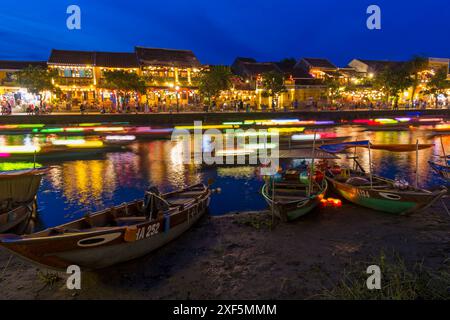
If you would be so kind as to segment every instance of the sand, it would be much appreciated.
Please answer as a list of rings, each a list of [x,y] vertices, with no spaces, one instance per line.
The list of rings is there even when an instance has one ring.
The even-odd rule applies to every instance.
[[[59,273],[60,280],[52,284],[42,280],[42,274],[53,272],[35,266],[14,256],[6,267],[11,254],[0,248],[0,299],[321,299],[325,291],[333,289],[342,278],[345,271],[357,262],[369,265],[374,263],[381,252],[395,252],[409,264],[420,262],[432,270],[436,270],[449,261],[450,245],[450,218],[439,203],[424,212],[407,217],[399,217],[376,212],[346,203],[341,209],[322,208],[293,223],[286,224],[278,223],[271,231],[266,222],[272,221],[267,212],[230,214],[222,217],[205,217],[195,227],[175,241],[145,257],[93,273],[82,273],[82,290],[69,291],[65,285],[67,274]],[[445,201],[450,208],[450,198]]]

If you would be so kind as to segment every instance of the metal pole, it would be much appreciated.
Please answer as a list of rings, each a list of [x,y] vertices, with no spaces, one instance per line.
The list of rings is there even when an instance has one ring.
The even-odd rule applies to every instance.
[[[416,173],[415,186],[416,190],[418,187],[418,183],[419,177],[418,173],[419,169],[419,141],[417,138],[416,143]]]
[[[310,172],[309,182],[308,193],[308,197],[311,196],[312,190],[312,181],[314,170],[315,153],[316,137],[316,131],[314,131],[314,137],[313,144],[311,165]]]
[[[369,170],[370,180],[370,184],[371,188],[373,187],[373,183],[372,170],[372,164],[371,149],[371,145],[370,140],[368,145],[369,155]]]

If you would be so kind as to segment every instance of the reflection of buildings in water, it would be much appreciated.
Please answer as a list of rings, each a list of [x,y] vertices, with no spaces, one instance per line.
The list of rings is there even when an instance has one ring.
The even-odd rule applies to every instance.
[[[141,175],[147,176],[148,181],[156,185],[164,185],[168,183],[174,187],[179,187],[195,183],[199,183],[201,180],[201,176],[198,172],[198,167],[192,163],[190,164],[184,164],[183,157],[183,145],[182,141],[153,141],[146,143],[140,143],[138,150],[139,154],[139,171]]]
[[[218,167],[217,169],[217,173],[219,177],[231,177],[239,179],[246,178],[251,178],[255,176],[255,172],[256,168],[255,167],[247,166],[240,166],[236,167]]]
[[[54,167],[49,171],[48,178],[54,189],[61,190],[65,197],[70,201],[76,201],[82,204],[86,204],[92,202],[89,200],[101,201],[104,199],[112,199],[116,186],[116,172],[111,162],[107,161],[77,161],[65,163],[58,167]]]

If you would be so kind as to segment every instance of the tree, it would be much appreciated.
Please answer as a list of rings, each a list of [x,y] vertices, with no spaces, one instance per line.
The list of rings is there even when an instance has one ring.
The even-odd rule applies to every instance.
[[[413,103],[415,94],[420,83],[419,73],[427,69],[428,64],[428,60],[424,57],[420,56],[415,56],[406,64],[408,64],[407,68],[409,68],[409,71],[411,75],[412,81],[412,88],[411,103]]]
[[[400,95],[403,91],[409,88],[412,84],[412,80],[410,76],[409,69],[407,65],[401,64],[403,65],[391,66],[387,66],[384,70],[377,74],[374,80],[374,86],[382,92],[388,101],[392,99],[395,107],[397,108]]]
[[[341,89],[341,85],[338,78],[330,76],[328,76],[323,80],[323,84],[326,88],[326,92],[327,100],[329,100],[329,102],[333,103],[333,101],[341,97],[342,95]]]
[[[447,67],[442,67],[436,71],[427,84],[427,88],[424,93],[428,94],[433,95],[435,99],[435,105],[437,108],[438,102],[438,98],[440,94],[446,95],[446,90],[450,88],[450,81],[448,80],[447,79],[448,75],[448,71]]]
[[[232,75],[229,67],[223,66],[212,66],[207,70],[203,71],[200,77],[199,82],[199,91],[202,96],[211,104],[213,99],[218,97],[222,91],[228,91],[231,87],[231,79]]]
[[[104,72],[104,76],[105,82],[104,87],[111,90],[116,90],[118,97],[123,97],[125,101],[125,104],[128,104],[129,98],[129,92],[135,92],[138,96],[146,93],[146,85],[145,80],[141,78],[138,74],[134,72],[130,72],[123,70],[115,70],[109,71],[109,70]]]
[[[56,87],[53,83],[52,79],[58,76],[57,71],[45,69],[37,66],[31,66],[31,65],[16,73],[17,82],[21,87],[26,88],[29,93],[39,96],[40,105],[42,105],[42,93],[45,91],[49,91],[55,93],[60,92],[60,89]]]
[[[278,95],[282,93],[287,91],[285,86],[284,83],[284,78],[283,74],[274,71],[270,71],[262,75],[262,95],[265,97],[272,97],[273,101],[278,97]]]

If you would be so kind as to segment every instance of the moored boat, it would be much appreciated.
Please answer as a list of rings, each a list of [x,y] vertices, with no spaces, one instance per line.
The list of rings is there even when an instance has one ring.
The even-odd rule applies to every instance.
[[[207,210],[209,204],[211,192],[209,188],[201,183],[181,190],[161,195],[156,188],[150,188],[143,199],[107,209],[66,224],[28,235],[21,236],[9,235],[0,236],[0,245],[14,253],[38,264],[55,269],[64,269],[71,265],[77,265],[85,269],[98,269],[134,259],[145,255],[178,237],[190,228]]]
[[[0,233],[8,232],[17,228],[22,224],[27,222],[36,212],[36,197],[43,175],[47,172],[47,168],[42,168],[38,169],[19,170],[0,172]]]
[[[309,182],[307,170],[301,170],[291,169],[282,173],[280,179],[270,184],[266,183],[262,190],[262,194],[268,204],[273,210],[275,215],[285,222],[297,219],[305,215],[310,212],[320,204],[326,193],[327,189],[327,181],[322,177],[316,177]]]
[[[427,208],[443,197],[447,193],[447,189],[443,187],[435,191],[431,191],[424,189],[418,187],[418,176],[416,167],[416,179],[415,186],[411,186],[408,182],[401,180],[394,180],[372,174],[371,153],[372,149],[389,151],[394,152],[403,152],[416,151],[416,165],[418,168],[418,151],[424,149],[429,148],[434,145],[428,144],[421,144],[417,143],[412,145],[401,144],[390,145],[372,144],[368,141],[357,141],[352,143],[344,144],[337,146],[325,146],[321,148],[330,152],[333,148],[336,152],[341,152],[349,148],[363,147],[369,149],[369,163],[370,173],[365,172],[355,156],[352,158],[354,162],[354,169],[335,167],[326,171],[326,178],[331,186],[336,192],[349,201],[359,205],[379,211],[400,215],[413,213]]]
[[[370,178],[369,174],[356,170],[344,169],[339,172],[332,173],[329,169],[327,173],[327,179],[335,191],[347,200],[356,204],[379,211],[395,214],[408,214],[425,209],[432,205],[447,193],[447,189],[443,188],[433,191],[413,187],[403,183],[374,175]]]

